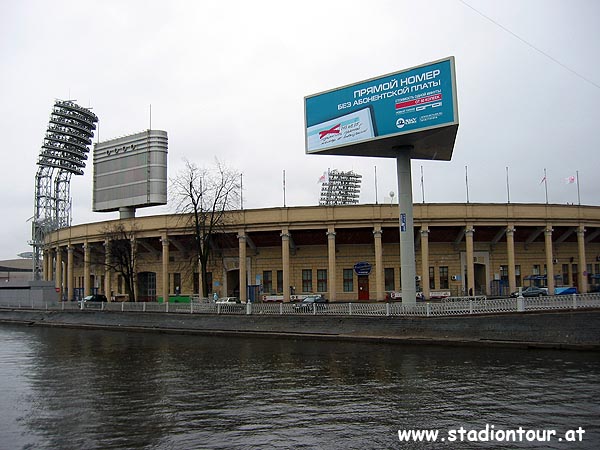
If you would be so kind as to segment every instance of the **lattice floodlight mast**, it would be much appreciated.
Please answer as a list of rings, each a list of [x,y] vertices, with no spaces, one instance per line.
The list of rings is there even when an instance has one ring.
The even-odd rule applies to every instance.
[[[345,172],[334,169],[327,172],[327,176],[321,187],[321,195],[319,204],[323,206],[343,205],[358,204],[359,200],[362,175],[356,173],[352,171]]]
[[[33,262],[34,279],[40,279],[42,270],[41,266],[44,237],[48,232],[71,225],[71,209],[70,182],[72,174],[83,175],[83,171],[98,119],[96,115],[88,109],[79,106],[71,100],[64,101],[56,100],[50,118],[47,130],[37,163],[39,167],[36,174],[35,187],[35,200],[32,230]]]

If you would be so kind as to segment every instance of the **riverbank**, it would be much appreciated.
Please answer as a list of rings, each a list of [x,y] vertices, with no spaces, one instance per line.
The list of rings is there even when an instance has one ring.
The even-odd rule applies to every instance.
[[[41,326],[184,334],[263,337],[278,338],[364,341],[413,344],[462,345],[589,350],[600,351],[600,309],[584,310],[516,313],[446,317],[378,317],[299,315],[289,316],[187,314],[169,314],[134,312],[90,311],[55,311],[0,309],[0,323],[15,323],[30,326]]]

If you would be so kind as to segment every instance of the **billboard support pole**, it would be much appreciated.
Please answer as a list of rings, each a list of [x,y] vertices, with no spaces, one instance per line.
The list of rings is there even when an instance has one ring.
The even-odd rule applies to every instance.
[[[416,304],[416,276],[414,242],[413,205],[412,191],[411,162],[410,154],[413,146],[402,146],[393,148],[398,151],[396,160],[397,164],[398,191],[400,239],[401,276],[402,294],[402,300],[403,304]]]

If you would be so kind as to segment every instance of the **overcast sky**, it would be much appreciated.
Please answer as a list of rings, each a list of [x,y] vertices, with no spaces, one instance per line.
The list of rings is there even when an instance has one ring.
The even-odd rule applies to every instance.
[[[148,129],[151,103],[152,128],[166,130],[169,136],[168,177],[176,176],[186,158],[200,166],[212,166],[215,158],[243,173],[245,209],[283,206],[282,173],[286,170],[286,206],[317,205],[320,191],[319,176],[328,169],[353,170],[364,176],[360,203],[389,202],[389,192],[397,193],[396,165],[393,159],[305,155],[303,100],[304,96],[455,55],[460,124],[452,161],[412,161],[414,203],[422,202],[421,167],[425,202],[466,202],[465,165],[468,169],[469,202],[507,203],[507,166],[511,203],[545,203],[543,175],[546,168],[549,203],[578,203],[577,184],[564,181],[578,173],[581,204],[600,205],[600,69],[600,2],[593,0],[469,0],[379,1],[222,1],[3,0],[0,5],[0,122],[2,141],[0,172],[3,216],[0,226],[0,259],[11,259],[30,249],[36,165],[54,99],[72,99],[99,115],[99,141]],[[91,212],[92,167],[91,154],[84,175],[72,177],[73,224],[114,219],[119,214]],[[140,209],[138,215],[169,213],[171,206]]]

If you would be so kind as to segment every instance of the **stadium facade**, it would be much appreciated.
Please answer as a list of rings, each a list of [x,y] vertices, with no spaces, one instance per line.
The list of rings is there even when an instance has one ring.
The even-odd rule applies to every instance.
[[[287,302],[311,293],[321,293],[331,301],[383,301],[399,297],[401,292],[398,207],[387,203],[339,206],[280,207],[229,212],[224,229],[211,240],[212,252],[207,283],[219,297],[233,296],[254,301],[280,300]],[[600,272],[600,207],[590,206],[543,204],[415,204],[415,230],[414,235],[417,275],[415,282],[425,299],[449,295],[507,295],[524,285],[546,286],[551,295],[560,286],[575,286],[580,294],[596,289]],[[106,230],[118,225],[132,231],[136,260],[137,299],[141,301],[161,301],[169,296],[198,294],[200,283],[193,251],[193,232],[185,215],[173,214],[122,219],[67,227],[48,234],[44,254],[44,277],[54,281],[61,299],[71,300],[95,292],[116,298],[123,293],[123,280],[106,265]]]

